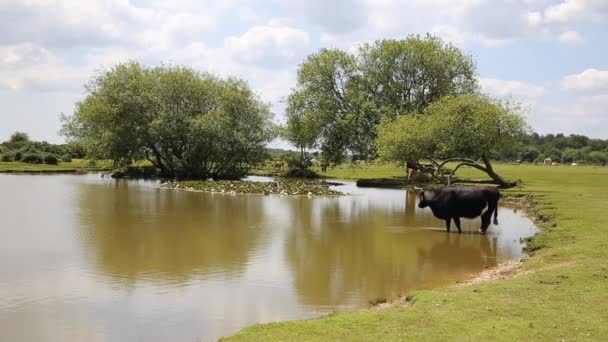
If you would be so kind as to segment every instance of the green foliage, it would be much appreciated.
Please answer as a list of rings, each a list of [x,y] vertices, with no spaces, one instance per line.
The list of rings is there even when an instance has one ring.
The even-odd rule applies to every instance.
[[[52,165],[56,165],[59,163],[59,159],[56,155],[50,154],[46,154],[43,158],[43,162],[46,164]]]
[[[33,164],[42,164],[43,162],[43,158],[41,154],[37,152],[26,152],[21,159],[22,162]]]
[[[283,154],[281,158],[286,162],[288,167],[291,168],[308,168],[311,164],[311,162],[307,155],[302,156],[301,154],[293,152]]]
[[[14,148],[20,146],[22,146],[30,141],[29,136],[27,133],[21,132],[14,132],[10,137],[8,141],[5,144]]]
[[[531,162],[535,162],[533,161],[537,160],[540,155],[540,151],[537,148],[533,147],[528,147],[528,146],[523,148],[523,150],[518,158],[522,161]]]
[[[10,153],[6,153],[6,152],[1,155],[0,160],[3,162],[12,162],[14,159],[14,155]]]
[[[261,102],[244,81],[232,78],[222,79],[181,66],[164,66],[149,68],[134,62],[118,65],[92,79],[87,87],[89,94],[86,99],[79,103],[73,116],[64,116],[63,134],[76,142],[82,143],[91,157],[112,159],[117,166],[129,165],[133,160],[146,159],[156,166],[165,176],[188,178],[239,178],[246,174],[249,167],[262,159],[265,154],[264,145],[276,136],[268,105]]]
[[[593,163],[605,165],[608,161],[608,153],[604,152],[596,151],[592,151],[594,152],[590,152],[588,156],[588,160]]]
[[[308,168],[304,168],[292,167],[294,168],[289,168],[289,169],[284,175],[285,177],[294,178],[307,178],[312,179],[321,177],[316,172]]]
[[[370,44],[364,44],[359,51],[360,68],[364,78],[365,87],[372,93],[371,100],[376,110],[384,114],[390,119],[413,112],[422,112],[430,104],[443,96],[474,93],[478,90],[474,61],[455,46],[444,42],[439,38],[428,34],[426,37],[412,36],[402,40],[383,40]]]
[[[61,156],[61,161],[65,163],[67,163],[72,162],[72,158],[70,154],[65,154]]]
[[[488,155],[497,148],[509,143],[517,136],[525,132],[527,127],[522,117],[517,113],[515,108],[507,104],[495,103],[485,98],[471,95],[462,95],[458,96],[447,96],[431,104],[423,114],[415,114],[402,116],[395,121],[381,125],[377,142],[379,154],[385,160],[404,162],[410,160],[417,160],[430,158],[439,159],[456,158],[454,157],[476,159]]]
[[[474,92],[477,88],[474,63],[458,49],[429,34],[425,37],[411,36],[403,40],[384,40],[362,46],[355,55],[336,49],[324,49],[307,57],[298,70],[297,86],[288,98],[286,138],[300,148],[319,147],[328,161],[338,163],[350,155],[355,159],[370,159],[376,156],[375,142],[378,124],[411,112],[422,111],[431,103],[443,96]]]

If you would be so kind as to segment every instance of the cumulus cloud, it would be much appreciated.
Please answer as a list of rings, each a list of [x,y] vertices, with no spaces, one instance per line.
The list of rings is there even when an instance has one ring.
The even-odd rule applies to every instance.
[[[511,1],[507,2],[499,1],[479,1],[471,3],[462,10],[460,14],[456,16],[457,23],[469,32],[477,32],[486,39],[506,41],[526,37],[531,37],[533,38],[544,35],[541,26],[540,14],[537,12],[532,12],[527,2],[523,1]]]
[[[512,97],[518,100],[523,100],[527,102],[533,102],[537,100],[545,94],[546,89],[542,86],[524,82],[512,80],[504,80],[489,78],[479,78],[480,85],[483,91],[488,94],[499,98]]]
[[[189,36],[212,30],[215,26],[215,14],[208,11],[191,13],[171,11],[161,8],[137,7],[128,1],[120,0],[89,1],[69,0],[17,0],[0,2],[0,37],[0,44],[13,44],[26,41],[45,47],[96,47],[122,44],[129,45],[150,44],[172,38],[176,39],[185,35]]]
[[[608,70],[598,70],[593,68],[591,69],[587,69],[582,72],[578,74],[567,75],[561,80],[561,84],[563,88],[573,90],[600,91],[605,90],[603,91],[608,91]]]
[[[367,20],[367,8],[364,0],[335,0],[331,1],[319,0],[281,0],[280,2],[286,7],[292,16],[301,18],[320,26],[324,32],[332,34],[342,34],[351,32],[365,25]]]
[[[225,39],[225,46],[234,59],[243,63],[267,67],[276,67],[298,62],[309,48],[310,40],[308,33],[305,31],[281,25],[273,25],[269,26],[254,26],[240,36],[230,36]]]
[[[0,87],[12,90],[25,90],[59,92],[70,91],[81,89],[87,71],[81,67],[68,65],[50,51],[29,43],[23,43],[21,44],[0,46]]]
[[[574,23],[586,21],[596,22],[605,22],[608,18],[608,1],[604,0],[566,0],[558,4],[546,8],[544,12],[545,20],[550,23]]]
[[[561,132],[583,134],[593,137],[606,138],[605,128],[608,124],[608,94],[604,93],[594,94],[580,93],[579,88],[590,89],[608,89],[606,81],[602,81],[603,76],[595,70],[591,71],[587,70],[582,73],[564,77],[561,82],[548,82],[542,85],[512,80],[505,80],[486,78],[480,78],[480,84],[483,92],[499,98],[510,98],[525,105],[528,109],[525,113],[528,122],[537,132],[544,134]]]
[[[575,31],[567,31],[560,34],[559,38],[559,42],[566,45],[582,45],[586,44],[586,40],[579,32]]]
[[[545,103],[543,107],[531,116],[530,120],[536,130],[542,133],[552,133],[561,132],[583,134],[592,137],[606,139],[606,134],[605,129],[608,125],[608,95],[576,96],[578,95],[567,93],[560,93],[560,99],[554,99],[554,101]]]

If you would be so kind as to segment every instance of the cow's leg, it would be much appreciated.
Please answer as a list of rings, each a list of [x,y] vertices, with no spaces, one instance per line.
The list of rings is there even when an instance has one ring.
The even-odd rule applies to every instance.
[[[481,217],[481,224],[480,231],[483,233],[485,233],[489,226],[491,221],[491,217],[493,212],[489,210],[488,210],[482,214]]]
[[[446,222],[446,226],[447,232],[450,232],[451,224],[451,218],[449,218],[445,220]]]
[[[455,217],[453,218],[459,233],[461,233],[462,232],[461,227],[461,225],[459,217]]]
[[[494,225],[498,225],[497,215],[498,207],[497,209],[498,203],[498,199],[497,199],[494,201],[489,202],[488,208],[489,212],[494,214],[494,219],[493,223]]]

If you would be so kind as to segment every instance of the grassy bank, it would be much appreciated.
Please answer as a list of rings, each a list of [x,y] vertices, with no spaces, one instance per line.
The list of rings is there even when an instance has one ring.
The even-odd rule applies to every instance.
[[[93,164],[91,164],[89,160],[81,159],[74,159],[70,162],[61,162],[57,165],[41,164],[34,164],[19,162],[0,162],[0,173],[69,173],[93,171],[99,171],[108,170],[111,166],[110,161],[98,161]]]
[[[520,340],[604,340],[608,334],[608,226],[606,220],[608,209],[608,167],[551,167],[527,165],[497,165],[496,170],[508,178],[524,180],[521,186],[508,190],[508,194],[533,194],[535,216],[543,218],[543,231],[532,240],[530,247],[534,251],[529,259],[522,264],[521,271],[511,278],[488,283],[408,293],[409,301],[381,310],[363,310],[339,313],[317,319],[257,325],[245,329],[226,340],[283,341],[306,340],[341,340],[345,341],[362,340],[501,340],[505,341]],[[330,169],[327,176],[339,178],[385,178],[404,175],[402,170],[388,168]],[[468,171],[472,177],[475,171]]]

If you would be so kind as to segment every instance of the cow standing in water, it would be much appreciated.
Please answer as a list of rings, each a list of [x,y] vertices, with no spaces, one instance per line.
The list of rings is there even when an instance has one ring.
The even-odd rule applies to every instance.
[[[498,225],[497,217],[498,205],[500,194],[497,188],[488,186],[467,186],[463,187],[448,187],[439,189],[427,190],[423,190],[420,195],[419,208],[430,207],[435,217],[446,221],[446,226],[448,233],[450,230],[451,220],[453,219],[460,234],[461,232],[460,217],[470,218],[474,218],[481,215],[481,223],[480,232],[484,234],[490,225],[492,213],[494,213],[494,224]],[[482,211],[487,208],[485,212]]]

